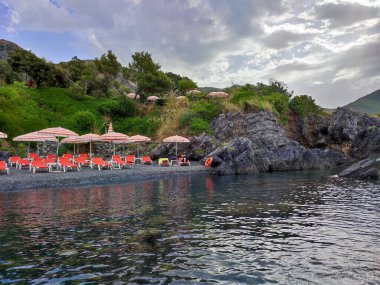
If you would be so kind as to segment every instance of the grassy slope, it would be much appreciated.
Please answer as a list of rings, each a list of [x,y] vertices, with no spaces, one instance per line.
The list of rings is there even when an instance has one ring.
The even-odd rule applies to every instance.
[[[102,115],[99,110],[99,105],[106,100],[87,96],[83,100],[79,101],[72,98],[68,89],[56,88],[51,88],[33,89],[27,88],[19,84],[14,85],[0,86],[0,130],[7,133],[11,137],[48,127],[56,126],[60,126],[76,130],[75,124],[72,120],[72,115],[78,111],[89,110],[96,116],[97,120],[102,121]]]
[[[345,106],[345,107],[353,109],[355,111],[371,114],[379,114],[380,112],[380,89],[379,89]]]

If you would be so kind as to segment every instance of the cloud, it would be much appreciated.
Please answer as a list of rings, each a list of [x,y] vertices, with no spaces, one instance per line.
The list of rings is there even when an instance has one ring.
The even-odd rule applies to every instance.
[[[314,6],[314,12],[317,19],[327,20],[331,26],[335,28],[338,27],[347,26],[366,20],[380,17],[380,7],[375,7],[367,6],[356,3],[327,3],[323,4]]]
[[[45,48],[56,35],[70,35],[70,45],[87,49],[89,55],[100,55],[111,49],[125,66],[131,59],[131,54],[137,51],[149,51],[164,70],[182,74],[194,79],[200,85],[227,87],[233,82],[238,84],[253,83],[273,78],[286,82],[295,92],[312,95],[318,102],[326,106],[343,105],[356,96],[362,96],[380,87],[377,53],[379,49],[380,3],[369,0],[325,0],[321,1],[273,0],[207,0],[115,0],[110,4],[108,0],[41,0],[37,1],[11,0],[0,0],[0,15],[4,20],[0,25],[5,34],[16,38],[27,33],[46,33],[46,40],[39,43]]]

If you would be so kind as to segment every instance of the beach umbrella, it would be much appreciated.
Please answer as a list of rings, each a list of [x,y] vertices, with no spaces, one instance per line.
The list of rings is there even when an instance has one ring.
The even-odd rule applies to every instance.
[[[211,97],[225,98],[229,96],[229,94],[225,92],[221,92],[222,91],[218,92],[211,92],[207,95]]]
[[[121,133],[115,132],[113,130],[112,123],[110,123],[109,127],[108,132],[100,136],[100,141],[108,141],[113,143],[114,149],[114,156],[115,154],[115,144],[118,143],[124,143],[129,141],[129,136],[126,135]]]
[[[146,98],[148,99],[146,100],[154,102],[155,101],[159,99],[159,97],[155,96],[150,96]]]
[[[6,134],[2,132],[0,132],[0,138],[7,138],[7,134]]]
[[[185,96],[179,96],[175,98],[178,100],[182,100],[186,98]]]
[[[37,142],[37,151],[39,155],[39,149],[38,142],[51,141],[52,141],[56,142],[57,140],[55,136],[47,134],[43,134],[36,132],[33,132],[18,136],[13,138],[13,141],[22,142],[28,142],[28,155],[30,151],[30,142]]]
[[[74,144],[74,156],[75,154],[75,145],[79,143],[80,143],[79,136],[72,136],[70,137],[64,138],[61,142],[61,144]]]
[[[192,89],[194,90],[190,90],[186,92],[186,94],[191,95],[201,94],[201,91],[200,91],[196,89]]]
[[[140,135],[135,135],[133,136],[132,136],[128,139],[132,142],[147,142],[152,140],[148,137]],[[138,148],[138,158],[139,156],[139,146]]]
[[[140,99],[140,95],[136,95],[135,93],[130,93],[126,95],[128,98],[133,99]]]
[[[95,141],[99,141],[101,140],[101,136],[96,134],[88,133],[90,134],[86,134],[79,137],[80,142],[88,143],[89,141],[90,145],[90,156],[92,156],[92,142]]]
[[[45,134],[49,134],[55,136],[57,139],[58,137],[57,146],[57,157],[58,155],[59,145],[60,143],[59,138],[71,137],[75,137],[79,136],[78,134],[70,130],[60,127],[54,127],[52,128],[48,128],[38,131],[38,133]]]
[[[176,158],[177,156],[177,144],[180,143],[189,143],[190,141],[190,140],[186,138],[181,136],[175,135],[176,136],[171,136],[164,139],[163,138],[163,142],[174,143],[176,143]]]

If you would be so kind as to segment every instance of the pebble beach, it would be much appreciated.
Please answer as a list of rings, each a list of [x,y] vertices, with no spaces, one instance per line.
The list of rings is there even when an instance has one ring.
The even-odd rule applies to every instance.
[[[142,181],[153,180],[182,175],[195,175],[201,173],[206,173],[204,166],[196,164],[189,166],[182,166],[162,167],[155,165],[150,166],[137,164],[133,168],[129,169],[124,168],[120,169],[104,170],[100,171],[96,169],[91,169],[88,167],[83,167],[81,171],[55,172],[51,172],[41,171],[33,174],[26,169],[19,170],[12,167],[9,176],[2,172],[0,175],[0,192],[8,192],[34,189],[51,188],[57,189],[71,187],[82,187],[117,184],[141,182]]]

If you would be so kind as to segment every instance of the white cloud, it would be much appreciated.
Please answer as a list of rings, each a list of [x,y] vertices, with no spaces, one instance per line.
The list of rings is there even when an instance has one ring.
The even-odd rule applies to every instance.
[[[54,4],[47,0],[30,1],[18,0],[0,0],[0,13],[6,15],[6,23],[0,26],[8,33],[29,32],[68,33],[76,37],[78,46],[87,46],[89,53],[100,55],[110,49],[114,51],[123,64],[127,64],[132,53],[144,50],[152,53],[154,59],[159,61],[165,71],[170,71],[188,76],[202,85],[222,87],[230,86],[231,82],[241,84],[274,78],[285,82],[298,93],[311,95],[321,104],[332,107],[345,104],[380,87],[378,56],[380,23],[379,18],[380,2],[368,0],[326,0],[322,1],[274,0],[234,0],[211,0],[207,1],[193,0],[117,0],[110,2],[106,0],[58,0]],[[2,4],[6,12],[1,13]]]

